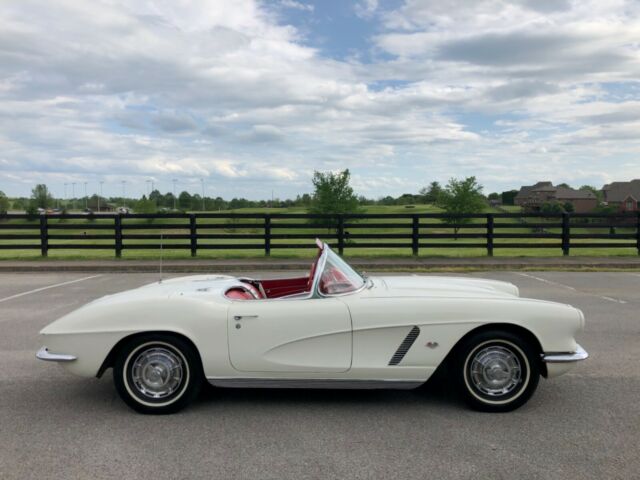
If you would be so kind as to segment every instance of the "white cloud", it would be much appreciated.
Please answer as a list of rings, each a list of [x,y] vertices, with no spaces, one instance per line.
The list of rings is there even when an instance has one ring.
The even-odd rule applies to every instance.
[[[369,19],[374,16],[379,6],[378,0],[363,0],[355,4],[354,11],[357,16],[365,19]]]
[[[280,5],[285,8],[290,8],[310,12],[314,12],[314,6],[311,4],[306,4],[298,1],[292,0],[280,0]]]
[[[615,165],[621,175],[638,176],[640,146],[638,138],[640,95],[640,8],[636,2],[555,0],[506,2],[496,0],[450,3],[411,0],[391,12],[375,1],[363,1],[354,6],[354,13],[378,25],[371,36],[371,62],[341,61],[323,56],[294,26],[285,25],[272,4],[250,0],[179,2],[63,1],[46,3],[28,0],[0,3],[0,189],[25,194],[28,184],[45,181],[60,193],[63,182],[108,179],[115,195],[122,178],[144,190],[144,179],[154,177],[160,188],[169,189],[173,178],[197,190],[196,178],[205,177],[212,190],[224,196],[268,197],[274,188],[284,197],[308,190],[313,169],[352,168],[358,192],[371,195],[412,191],[434,179],[443,181],[452,176],[476,175],[491,189],[505,188],[543,178],[592,184],[606,178]],[[312,5],[290,0],[282,0],[277,8],[301,9],[314,16]]]

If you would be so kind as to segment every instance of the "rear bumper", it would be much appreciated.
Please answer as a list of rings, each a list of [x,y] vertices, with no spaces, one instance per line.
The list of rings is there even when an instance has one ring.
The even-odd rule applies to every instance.
[[[569,363],[581,361],[587,359],[589,355],[580,345],[577,345],[577,349],[573,352],[561,353],[547,353],[542,355],[542,361],[548,363]]]
[[[52,353],[48,351],[47,347],[43,346],[36,354],[36,358],[40,360],[46,361],[61,362],[69,362],[73,361],[77,359],[74,355],[66,354]]]

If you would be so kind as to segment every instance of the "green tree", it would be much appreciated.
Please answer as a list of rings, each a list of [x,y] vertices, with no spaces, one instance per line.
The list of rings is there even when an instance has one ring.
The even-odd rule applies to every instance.
[[[25,210],[28,204],[28,199],[24,198],[19,198],[13,200],[11,208],[15,210]]]
[[[563,213],[564,211],[563,207],[557,202],[546,202],[541,205],[540,212],[543,213],[553,213],[551,214]]]
[[[328,172],[321,172],[315,171],[312,180],[314,191],[309,211],[315,214],[329,214],[333,215],[351,213],[356,213],[359,209],[358,199],[350,184],[350,171],[347,169],[338,173]],[[329,228],[335,223],[333,219],[329,218],[325,219],[316,219],[312,222],[325,224]]]
[[[445,223],[466,224],[470,222],[471,218],[459,218],[458,216],[464,214],[474,214],[482,212],[486,206],[486,202],[482,192],[483,187],[479,184],[474,176],[459,180],[454,178],[450,179],[447,185],[442,191],[439,196],[438,205],[444,210],[446,215],[444,219]],[[454,233],[456,238],[460,227],[454,227]]]
[[[47,208],[53,205],[53,198],[45,184],[38,184],[32,189],[32,193],[31,197],[36,208]]]
[[[501,200],[503,205],[513,205],[516,203],[514,202],[515,196],[520,192],[517,190],[511,190],[509,191],[505,191],[501,193]]]
[[[4,193],[4,192],[0,191],[0,215],[2,215],[6,214],[9,208],[9,201],[7,197]]]
[[[579,190],[583,191],[587,191],[591,192],[595,195],[599,202],[602,202],[604,198],[602,190],[600,190],[593,186],[589,185],[584,185],[579,188]]]
[[[425,203],[437,204],[439,200],[440,195],[443,190],[441,186],[438,181],[433,181],[426,187],[422,188],[419,192],[422,196]]]
[[[192,196],[186,191],[182,191],[178,197],[178,208],[183,210],[187,210],[191,208]]]
[[[35,200],[34,199],[30,199],[25,208],[25,211],[27,215],[31,218],[37,216],[38,212],[38,207]]]
[[[149,214],[157,212],[157,206],[154,200],[148,199],[144,194],[141,199],[135,203],[135,212],[138,213]]]

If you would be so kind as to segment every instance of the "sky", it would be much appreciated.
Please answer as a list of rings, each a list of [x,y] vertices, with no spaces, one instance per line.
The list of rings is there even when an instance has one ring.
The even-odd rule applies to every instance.
[[[165,0],[161,1],[77,0],[3,0],[0,4],[0,189],[10,196],[28,195],[35,184],[45,182],[56,196],[81,195],[96,192],[101,181],[105,196],[140,196],[153,185],[162,191],[182,190],[227,198],[291,198],[311,190],[313,170],[336,171],[349,167],[355,192],[371,198],[415,192],[432,181],[475,175],[488,194],[544,180],[595,185],[640,177],[640,2],[616,0],[445,0],[316,0]]]

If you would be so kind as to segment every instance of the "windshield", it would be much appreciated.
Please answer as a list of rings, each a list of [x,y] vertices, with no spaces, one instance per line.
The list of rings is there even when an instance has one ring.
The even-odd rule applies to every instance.
[[[365,283],[365,279],[356,272],[342,259],[327,247],[327,251],[326,261],[319,282],[319,289],[320,293],[327,295],[343,294],[353,292],[363,287]]]

